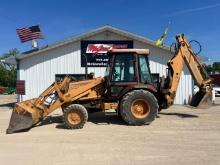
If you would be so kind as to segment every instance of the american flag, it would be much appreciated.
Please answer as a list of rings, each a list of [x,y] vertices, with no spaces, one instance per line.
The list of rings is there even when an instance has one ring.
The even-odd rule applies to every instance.
[[[42,39],[43,37],[43,35],[38,25],[35,26],[27,27],[19,29],[16,29],[16,30],[21,42],[23,43],[34,39]]]

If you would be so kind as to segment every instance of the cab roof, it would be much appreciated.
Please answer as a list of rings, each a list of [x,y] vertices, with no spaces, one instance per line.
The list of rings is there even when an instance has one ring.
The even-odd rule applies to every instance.
[[[114,53],[135,53],[139,55],[149,55],[150,53],[149,49],[112,49],[107,52],[111,54]]]

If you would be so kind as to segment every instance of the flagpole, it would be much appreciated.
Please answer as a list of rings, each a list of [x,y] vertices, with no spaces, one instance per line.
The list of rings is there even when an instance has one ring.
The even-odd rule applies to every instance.
[[[38,43],[36,39],[33,39],[32,42],[32,49],[34,49],[38,48]]]

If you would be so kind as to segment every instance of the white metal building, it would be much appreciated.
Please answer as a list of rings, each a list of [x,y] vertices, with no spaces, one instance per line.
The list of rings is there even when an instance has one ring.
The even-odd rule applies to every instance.
[[[25,80],[25,95],[19,96],[19,100],[24,100],[36,97],[52,83],[55,79],[56,74],[85,74],[85,67],[81,67],[81,55],[82,41],[132,41],[134,48],[145,48],[150,49],[150,57],[149,55],[151,72],[161,74],[159,76],[166,75],[166,63],[172,56],[170,52],[168,47],[159,47],[155,46],[155,42],[144,37],[125,31],[115,28],[111,26],[105,26],[86,33],[46,47],[40,49],[36,51],[28,52],[21,54],[17,57],[18,71],[18,80]],[[187,102],[189,95],[192,95],[192,78],[187,68],[185,67],[182,75],[175,100],[175,104],[184,104],[184,102]],[[88,72],[94,72],[96,77],[99,76],[103,76],[105,71],[105,67],[88,67]]]

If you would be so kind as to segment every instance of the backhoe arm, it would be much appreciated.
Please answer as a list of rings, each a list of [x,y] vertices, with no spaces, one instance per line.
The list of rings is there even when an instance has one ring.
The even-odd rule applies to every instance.
[[[195,82],[195,83],[199,88],[200,89],[198,93],[194,96],[193,97],[190,103],[191,106],[196,106],[194,107],[200,106],[200,107],[205,104],[206,106],[211,100],[211,89],[212,91],[210,84],[212,80],[209,77],[204,69],[203,65],[202,64],[198,58],[193,52],[190,45],[186,39],[185,38],[183,34],[181,35],[176,36],[177,44],[177,49],[176,53],[172,59],[168,61],[168,77],[166,78],[166,82],[162,89],[162,92],[164,95],[165,104],[166,108],[173,104],[180,79],[181,75],[182,70],[183,72],[184,63],[185,63],[189,70]]]

